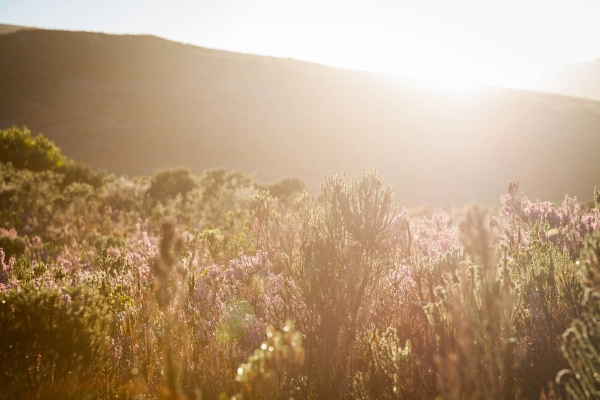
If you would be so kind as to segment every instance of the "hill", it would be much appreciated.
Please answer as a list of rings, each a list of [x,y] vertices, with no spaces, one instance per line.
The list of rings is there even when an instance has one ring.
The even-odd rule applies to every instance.
[[[600,57],[592,61],[568,65],[551,74],[543,80],[539,87],[552,92],[578,97],[583,97],[598,100],[600,100]]]
[[[256,178],[266,182],[297,175],[316,189],[323,174],[332,171],[360,172],[363,167],[380,169],[394,183],[400,200],[407,204],[481,201],[495,203],[510,181],[520,181],[521,187],[534,197],[560,200],[566,192],[589,198],[594,185],[600,184],[600,164],[597,160],[600,143],[600,102],[532,92],[492,89],[460,94],[424,88],[394,77],[342,69],[298,61],[220,51],[176,43],[151,36],[110,35],[95,33],[37,30],[19,31],[0,36],[0,89],[0,126],[25,125],[52,138],[70,157],[95,167],[126,174],[149,174],[158,169],[182,164],[196,171],[221,166],[256,174]]]
[[[29,27],[14,25],[4,24],[0,24],[0,34],[4,34],[11,33],[21,30],[27,30],[36,29],[34,28]]]

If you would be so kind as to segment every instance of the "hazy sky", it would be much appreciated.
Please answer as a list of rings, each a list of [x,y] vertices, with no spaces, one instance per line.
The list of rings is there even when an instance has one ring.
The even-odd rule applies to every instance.
[[[566,63],[585,61],[600,57],[600,0],[509,0],[497,1],[475,0],[381,0],[359,1],[324,0],[0,0],[0,22],[47,28],[99,31],[114,33],[149,33],[175,40],[213,48],[294,58],[353,68],[391,73],[449,84],[488,84],[514,86],[528,86],[534,81],[540,70]]]

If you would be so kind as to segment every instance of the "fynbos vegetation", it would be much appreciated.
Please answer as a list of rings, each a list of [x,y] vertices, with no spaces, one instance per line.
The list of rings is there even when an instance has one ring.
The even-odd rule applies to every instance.
[[[359,179],[330,174],[324,178],[320,195],[311,195],[300,180],[288,179],[272,185],[259,184],[239,171],[210,170],[198,175],[183,169],[166,170],[149,177],[126,177],[92,171],[67,159],[51,141],[14,127],[0,133],[0,399],[78,398],[185,399],[447,399],[600,398],[600,197],[597,190],[588,204],[567,196],[560,204],[530,200],[512,183],[499,209],[468,208],[427,210],[402,208],[380,173],[365,171]]]

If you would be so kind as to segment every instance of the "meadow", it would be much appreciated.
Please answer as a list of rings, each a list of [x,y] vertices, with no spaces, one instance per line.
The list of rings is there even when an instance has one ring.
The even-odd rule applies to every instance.
[[[600,192],[591,187],[584,201],[566,195],[560,203],[528,199],[517,183],[506,182],[507,192],[498,194],[501,206],[407,207],[396,203],[399,196],[379,172],[366,170],[360,176],[324,175],[319,193],[309,193],[301,180],[292,178],[265,185],[238,171],[214,169],[198,174],[179,168],[166,169],[149,176],[128,177],[93,170],[66,157],[53,142],[22,127],[0,130],[0,383],[1,399],[516,399],[600,398]]]

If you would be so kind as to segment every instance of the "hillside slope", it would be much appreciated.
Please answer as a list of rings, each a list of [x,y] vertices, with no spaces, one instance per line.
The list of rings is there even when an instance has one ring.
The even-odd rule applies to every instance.
[[[566,192],[589,198],[594,185],[600,184],[600,164],[597,160],[600,143],[600,102],[529,92],[489,89],[469,94],[444,93],[415,86],[393,77],[341,69],[297,61],[212,50],[176,43],[150,36],[124,36],[77,32],[33,30],[0,35],[0,102],[0,126],[25,125],[52,138],[71,157],[95,167],[126,174],[149,174],[158,169],[179,164],[197,170],[222,166],[256,174],[260,181],[272,181],[289,175],[304,178],[312,188],[317,188],[323,174],[333,171],[360,172],[363,167],[380,169],[393,182],[400,200],[408,204],[481,201],[495,203],[510,181],[520,181],[523,189],[533,196],[560,200]]]
[[[587,62],[568,65],[550,74],[540,84],[540,88],[548,91],[572,96],[589,98],[591,99],[600,100],[600,58]]]
[[[15,25],[5,24],[0,24],[0,34],[4,34],[13,33],[20,30],[31,30],[36,28],[34,28],[28,27]]]

